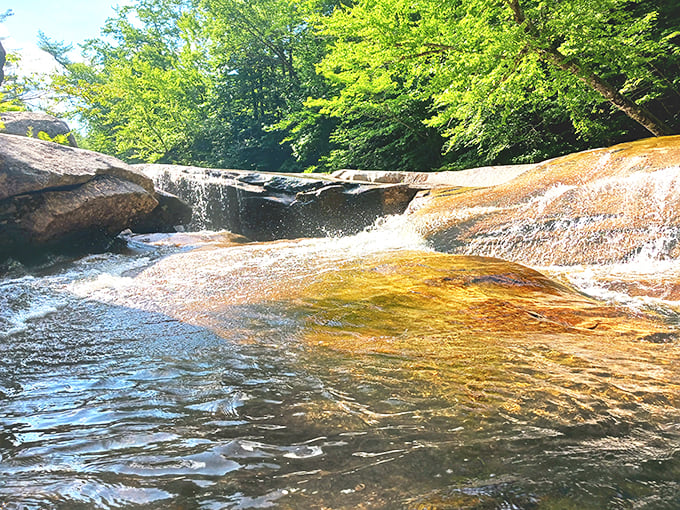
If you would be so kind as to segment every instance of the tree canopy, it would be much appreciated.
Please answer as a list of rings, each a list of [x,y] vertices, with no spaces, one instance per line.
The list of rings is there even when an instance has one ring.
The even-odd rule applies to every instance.
[[[55,91],[66,96],[87,127],[87,142],[91,148],[134,161],[157,161],[227,167],[293,171],[350,168],[422,170],[527,162],[619,141],[679,132],[680,122],[680,6],[660,0],[141,0],[121,9],[103,28],[102,37],[83,45],[86,64],[60,60],[67,70],[52,81]],[[58,57],[66,46],[43,37],[43,47]]]

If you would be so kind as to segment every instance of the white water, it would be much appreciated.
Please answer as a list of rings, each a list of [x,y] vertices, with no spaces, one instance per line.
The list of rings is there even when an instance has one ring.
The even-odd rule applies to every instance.
[[[678,256],[674,251],[679,240],[679,213],[676,206],[680,201],[680,167],[672,167],[649,173],[639,171],[623,177],[608,177],[577,185],[556,184],[526,202],[503,207],[492,206],[463,208],[447,213],[447,217],[459,221],[492,219],[490,226],[484,225],[481,231],[466,238],[456,253],[492,256],[533,266],[569,265],[583,263],[599,265],[629,264],[638,268]],[[569,263],[570,258],[583,261]],[[602,204],[609,204],[605,210]]]

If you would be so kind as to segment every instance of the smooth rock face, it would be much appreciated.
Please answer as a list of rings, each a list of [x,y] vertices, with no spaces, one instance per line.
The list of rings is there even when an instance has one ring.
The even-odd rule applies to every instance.
[[[680,208],[680,135],[643,140],[569,155],[545,162],[504,184],[486,188],[453,188],[428,192],[428,196],[418,201],[420,208],[413,213],[413,222],[438,250],[454,253],[493,256],[530,265],[563,265],[629,262],[645,256],[657,259],[679,256]]]
[[[265,241],[284,238],[312,237],[359,232],[371,224],[380,216],[403,213],[418,189],[402,184],[381,185],[338,181],[327,176],[298,174],[272,174],[233,170],[218,170],[168,165],[138,165],[140,169],[153,178],[157,186],[178,196],[192,205],[194,213],[191,229],[226,229],[255,240]]]
[[[39,132],[44,132],[52,139],[59,135],[65,135],[71,147],[77,147],[77,143],[68,125],[63,121],[53,116],[39,112],[4,112],[0,114],[0,122],[4,125],[4,129],[0,129],[0,133],[22,136],[28,136],[28,133],[37,138]]]
[[[424,189],[444,186],[485,187],[493,186],[505,183],[515,178],[523,173],[536,167],[538,164],[526,164],[524,165],[509,165],[482,167],[458,171],[424,172],[376,171],[355,170],[349,169],[339,170],[332,173],[333,177],[340,180],[378,183],[407,184]]]
[[[175,233],[170,239],[198,248],[166,256],[136,276],[127,292],[144,297],[144,305],[162,310],[164,314],[229,335],[234,324],[223,319],[231,310],[251,306],[260,306],[273,311],[280,323],[295,324],[296,337],[316,348],[320,345],[349,352],[374,352],[397,355],[418,353],[425,360],[459,356],[459,346],[482,342],[489,348],[511,339],[523,345],[527,343],[586,341],[595,348],[601,344],[606,351],[614,340],[657,342],[674,334],[674,327],[653,314],[599,302],[535,270],[513,263],[493,258],[402,250],[351,255],[332,239],[301,239],[286,243],[283,253],[278,243],[257,243],[243,245],[242,249],[223,249],[221,235],[201,241]]]
[[[39,247],[50,247],[68,243],[90,243],[89,237],[95,243],[114,237],[128,225],[154,209],[158,203],[153,196],[137,184],[112,176],[99,176],[80,186],[64,191],[51,191],[43,193],[23,194],[0,201],[0,236],[3,240],[1,251],[8,253]]]
[[[114,157],[30,138],[0,134],[0,200],[12,196],[24,193],[42,191],[58,188],[66,188],[83,184],[98,175],[113,175],[137,184],[149,192],[153,193],[153,182],[142,173]]]
[[[600,303],[532,269],[513,263],[493,258],[417,252],[398,252],[370,256],[354,264],[347,264],[326,274],[312,285],[304,288],[299,298],[304,315],[309,317],[308,342],[351,351],[366,349],[395,354],[420,348],[427,353],[445,353],[450,340],[460,336],[468,341],[485,338],[491,341],[499,336],[525,339],[533,335],[571,335],[587,338],[613,339],[618,336],[645,340],[650,334],[667,330],[656,317]]]
[[[171,195],[155,192],[152,180],[123,162],[109,156],[30,138],[0,134],[0,244],[0,258],[10,256],[24,258],[40,252],[43,248],[60,249],[102,247],[120,232],[134,226],[167,231],[189,220],[191,212],[187,205]]]

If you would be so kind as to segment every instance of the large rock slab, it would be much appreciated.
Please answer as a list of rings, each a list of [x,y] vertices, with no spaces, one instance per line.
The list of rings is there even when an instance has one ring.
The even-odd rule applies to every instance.
[[[0,125],[2,125],[1,133],[14,135],[25,136],[30,135],[37,138],[40,132],[44,132],[52,139],[61,135],[65,136],[71,147],[77,147],[77,143],[68,125],[63,121],[53,116],[40,112],[32,112],[20,111],[18,112],[6,112],[0,113]]]
[[[142,171],[153,178],[157,187],[174,194],[191,204],[194,214],[190,229],[229,230],[255,240],[265,241],[283,238],[314,237],[356,233],[373,224],[378,217],[402,213],[419,189],[405,184],[377,184],[340,181],[328,176],[300,174],[279,174],[233,170],[218,170],[193,167],[166,165],[138,165]]]
[[[135,225],[167,230],[188,220],[190,213],[187,206],[174,197],[156,193],[151,179],[118,159],[105,155],[31,138],[0,134],[0,250],[0,258],[11,256],[24,258],[45,249],[56,249],[103,246],[120,232]]]
[[[72,187],[82,184],[99,175],[115,176],[139,185],[150,193],[154,190],[153,181],[142,173],[114,157],[80,149],[68,147],[36,139],[0,134],[0,200],[19,194]]]
[[[619,263],[647,259],[677,258],[680,252],[680,135],[647,139],[569,155],[545,162],[505,183],[485,188],[466,187],[432,190],[416,201],[421,207],[415,211],[411,220],[436,249],[453,253],[493,256],[534,266]]]
[[[260,307],[273,317],[271,328],[291,328],[296,338],[315,348],[323,346],[350,352],[374,352],[397,356],[414,353],[426,363],[438,357],[449,362],[459,348],[478,343],[482,353],[504,342],[504,350],[531,342],[545,350],[545,342],[574,341],[579,351],[587,341],[590,349],[610,350],[613,341],[640,342],[673,341],[678,337],[674,327],[663,322],[663,316],[597,301],[543,273],[515,263],[487,257],[461,256],[419,250],[351,251],[349,239],[301,239],[284,243],[254,243],[235,248],[233,242],[223,243],[222,234],[213,235],[213,241],[188,238],[183,234],[172,234],[177,243],[196,248],[164,257],[133,277],[123,296],[146,296],[141,306],[234,337],[233,321],[225,320],[231,312],[242,316],[249,307]],[[464,362],[474,369],[474,358]]]
[[[43,193],[24,194],[0,201],[0,236],[3,240],[1,251],[12,253],[37,247],[55,247],[78,244],[95,245],[114,237],[127,226],[152,211],[158,203],[152,195],[139,185],[113,176],[99,176],[79,186],[65,191],[51,191]]]

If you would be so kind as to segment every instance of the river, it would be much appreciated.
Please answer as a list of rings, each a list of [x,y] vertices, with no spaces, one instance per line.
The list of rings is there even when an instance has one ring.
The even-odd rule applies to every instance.
[[[588,336],[583,329],[563,330],[524,314],[505,328],[507,308],[497,308],[499,317],[467,322],[471,308],[456,313],[434,283],[430,295],[413,287],[393,291],[393,272],[440,271],[452,264],[487,264],[436,253],[397,217],[353,237],[238,244],[225,234],[210,232],[164,236],[130,236],[120,250],[69,261],[56,259],[38,268],[14,267],[0,282],[0,509],[144,508],[149,509],[333,508],[500,509],[672,509],[680,507],[680,350],[672,337]],[[596,268],[546,268],[556,280],[581,285],[581,290],[621,301],[625,289],[607,297],[588,275]],[[630,316],[648,305],[627,294]],[[668,326],[678,320],[669,304],[659,320]]]

